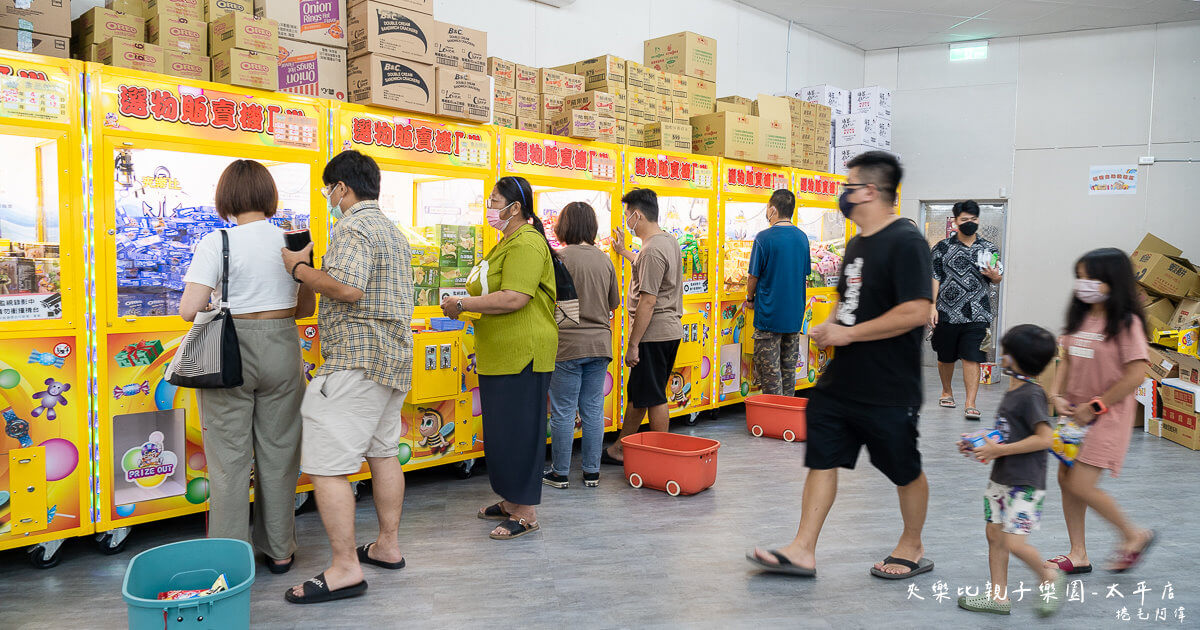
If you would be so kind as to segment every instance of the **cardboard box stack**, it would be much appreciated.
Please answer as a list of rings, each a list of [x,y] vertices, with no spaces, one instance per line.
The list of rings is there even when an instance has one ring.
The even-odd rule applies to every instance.
[[[832,109],[827,106],[802,100],[795,97],[785,97],[788,104],[791,121],[792,145],[791,166],[821,172],[830,172],[831,140],[831,127]]]
[[[153,72],[163,72],[163,50],[159,45],[146,43],[146,20],[139,14],[124,13],[103,7],[93,7],[72,22],[71,43],[72,53],[75,58],[118,67]]]
[[[627,70],[627,89],[629,93],[628,122],[651,126],[645,128],[644,146],[658,146],[686,151],[682,138],[691,136],[695,152],[696,126],[695,118],[716,112],[716,64],[717,44],[715,39],[690,32],[682,32],[647,40],[643,47],[643,60],[636,77]],[[650,98],[637,97],[635,106],[635,91]]]
[[[1200,413],[1200,361],[1197,350],[1197,337],[1200,332],[1200,274],[1180,249],[1152,234],[1146,234],[1131,256],[1135,276],[1142,288],[1143,304],[1151,343],[1147,379],[1139,390],[1138,397],[1146,430],[1194,450],[1200,450],[1200,432],[1197,428],[1197,417]]]
[[[510,90],[502,94],[499,123],[516,126],[515,99],[511,84],[489,78],[491,67],[487,53],[487,36],[485,32],[434,20],[432,0],[349,0],[347,15],[348,48],[347,91],[348,101],[484,123],[492,122],[496,88]]]
[[[342,101],[347,99],[347,0],[253,0],[254,16],[276,22],[278,26],[277,81],[279,91]]]
[[[826,84],[804,87],[792,96],[801,100],[822,105],[831,109],[831,132],[827,170],[844,175],[847,171],[845,163],[857,155],[872,150],[891,150],[891,119],[892,115],[891,92],[879,86],[872,86],[851,90],[842,89]],[[814,141],[814,148],[819,147],[819,141]],[[803,155],[797,156],[803,161]]]
[[[271,19],[240,11],[230,11],[209,22],[209,53],[212,58],[212,79],[217,82],[272,91],[279,89],[279,23]]]
[[[29,0],[20,2],[5,2],[0,9],[0,48],[63,58],[69,57],[72,28],[70,17],[70,3],[66,0]]]

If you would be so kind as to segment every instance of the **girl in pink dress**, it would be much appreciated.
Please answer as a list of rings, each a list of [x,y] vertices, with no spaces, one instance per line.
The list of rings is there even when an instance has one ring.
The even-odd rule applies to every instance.
[[[1068,574],[1089,573],[1092,569],[1085,545],[1085,511],[1090,507],[1119,530],[1123,540],[1108,570],[1115,572],[1129,571],[1143,559],[1155,538],[1155,531],[1138,528],[1130,521],[1115,500],[1097,486],[1102,471],[1107,469],[1113,477],[1118,476],[1130,442],[1135,410],[1134,392],[1145,378],[1148,357],[1144,318],[1130,261],[1126,253],[1114,248],[1101,248],[1085,254],[1076,264],[1076,283],[1062,342],[1067,354],[1051,389],[1051,401],[1061,415],[1089,428],[1073,466],[1060,465],[1058,477],[1070,542],[1070,553],[1047,560],[1046,567],[1056,566]]]

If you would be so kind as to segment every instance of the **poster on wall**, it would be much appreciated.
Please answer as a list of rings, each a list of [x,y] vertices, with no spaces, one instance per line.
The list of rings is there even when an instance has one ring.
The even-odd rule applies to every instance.
[[[1134,195],[1137,191],[1138,169],[1137,165],[1108,165],[1104,166],[1091,166],[1089,178],[1089,195]]]

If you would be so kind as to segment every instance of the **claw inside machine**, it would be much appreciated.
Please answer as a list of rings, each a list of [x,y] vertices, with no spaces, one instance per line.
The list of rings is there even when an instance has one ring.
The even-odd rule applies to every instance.
[[[87,333],[84,283],[87,253],[80,245],[85,237],[82,191],[83,136],[81,118],[81,67],[78,62],[5,52],[0,57],[0,88],[6,97],[0,111],[0,242],[0,550],[31,544],[30,559],[43,568],[59,562],[62,539],[93,532],[90,484],[93,465],[89,427]]]
[[[485,224],[485,201],[494,183],[495,130],[491,127],[412,117],[386,110],[339,103],[335,112],[335,146],[362,152],[374,158],[381,168],[380,209],[404,232],[411,246],[414,296],[412,387],[402,410],[404,435],[398,456],[407,471],[454,462],[469,473],[470,461],[483,456],[484,444],[472,329],[469,322],[444,318],[439,304],[447,296],[466,296],[466,279],[496,236]]]
[[[620,264],[611,245],[611,230],[620,227],[621,153],[617,146],[556,136],[502,129],[500,139],[500,176],[524,176],[533,188],[535,209],[543,223],[552,247],[561,248],[554,229],[558,213],[570,202],[586,202],[596,212],[598,229],[595,245],[609,255],[615,265]],[[615,312],[612,319],[614,360],[610,363],[604,386],[605,400],[604,411],[606,431],[615,430],[621,417],[621,360],[623,312]]]
[[[194,247],[210,232],[232,226],[217,216],[214,199],[218,179],[228,165],[239,158],[260,161],[272,175],[278,192],[279,207],[270,221],[285,229],[312,229],[320,256],[326,217],[310,213],[321,198],[318,193],[326,110],[316,99],[244,90],[232,94],[227,86],[188,81],[160,81],[155,75],[91,65],[87,66],[93,95],[94,158],[98,252],[96,265],[98,454],[97,484],[98,530],[103,531],[205,510],[209,496],[208,465],[203,446],[203,430],[195,391],[168,384],[163,375],[190,325],[179,317],[179,305]],[[301,345],[302,371],[310,378],[319,360],[319,337],[314,320],[297,322],[297,343]]]
[[[722,159],[720,163],[722,256],[720,261],[722,282],[719,291],[719,336],[717,340],[717,399],[719,407],[740,402],[760,389],[753,363],[753,311],[745,308],[749,260],[754,239],[759,232],[769,227],[766,217],[766,207],[774,190],[791,187],[791,169]]]
[[[717,251],[718,206],[716,192],[716,158],[651,149],[629,148],[625,160],[625,192],[637,188],[649,188],[658,195],[660,227],[675,237],[681,251],[684,313],[682,319],[684,335],[666,388],[671,417],[695,414],[714,407],[714,375],[713,364],[717,285],[715,281],[717,261],[713,252]],[[625,262],[626,279],[631,272],[631,266]],[[641,245],[634,237],[633,249]]]

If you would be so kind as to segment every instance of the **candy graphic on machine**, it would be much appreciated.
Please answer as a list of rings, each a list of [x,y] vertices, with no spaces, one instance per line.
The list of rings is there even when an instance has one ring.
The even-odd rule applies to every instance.
[[[299,344],[302,349],[306,351],[311,351],[313,346],[313,342],[308,339],[299,340]]]
[[[31,415],[36,418],[44,412],[47,420],[53,421],[57,418],[56,405],[67,406],[67,400],[63,394],[71,388],[71,384],[59,382],[52,378],[47,378],[44,382],[46,389],[31,396],[36,401],[40,401],[38,406],[31,411]]]
[[[0,411],[0,417],[3,417],[5,421],[5,434],[12,438],[17,440],[21,447],[24,448],[32,446],[33,442],[29,435],[29,425],[28,421],[19,418],[11,406]]]
[[[55,356],[53,353],[45,352],[39,352],[33,349],[28,360],[28,364],[38,364],[50,367],[62,368],[65,362],[64,358]]]
[[[139,384],[135,383],[122,386],[115,386],[113,392],[113,397],[116,399],[142,394],[150,394],[149,381],[144,381]]]

